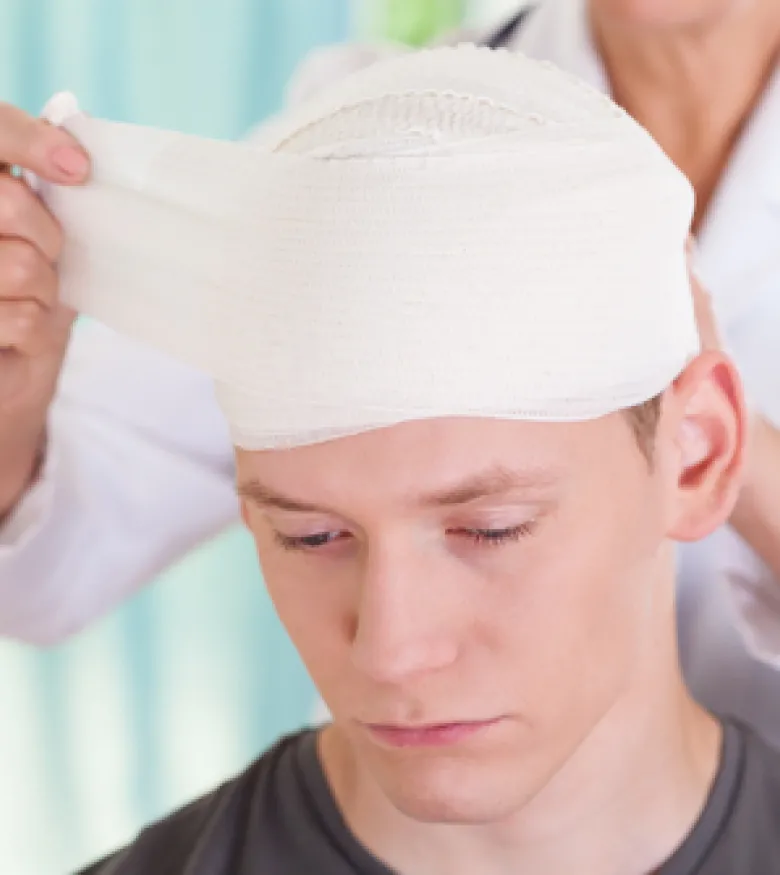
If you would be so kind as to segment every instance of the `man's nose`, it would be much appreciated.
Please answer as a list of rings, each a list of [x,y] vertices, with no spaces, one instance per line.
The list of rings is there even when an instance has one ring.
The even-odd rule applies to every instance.
[[[446,562],[441,558],[417,554],[411,550],[387,546],[370,550],[365,564],[357,610],[353,620],[352,660],[361,672],[380,683],[398,683],[446,668],[457,660],[462,622],[458,615],[456,594],[447,585]]]

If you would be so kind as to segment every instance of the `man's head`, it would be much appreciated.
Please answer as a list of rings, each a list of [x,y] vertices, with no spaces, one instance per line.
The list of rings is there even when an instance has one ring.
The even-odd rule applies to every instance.
[[[602,719],[630,696],[645,696],[647,707],[679,694],[673,607],[673,541],[700,538],[727,519],[735,491],[743,431],[740,391],[732,367],[719,352],[695,357],[698,348],[685,253],[692,203],[690,187],[653,141],[608,100],[556,71],[521,58],[463,50],[412,57],[367,71],[295,117],[270,150],[295,159],[296,177],[278,184],[306,209],[291,223],[287,211],[271,226],[281,252],[304,226],[291,285],[257,325],[280,324],[266,370],[251,374],[258,409],[251,411],[245,376],[235,404],[258,424],[238,452],[238,480],[270,593],[356,761],[400,811],[423,821],[484,822],[508,816],[541,789]],[[288,425],[283,439],[264,437],[278,423]]]
[[[245,512],[279,613],[357,757],[399,809],[425,820],[484,821],[510,812],[536,791],[637,679],[675,678],[671,542],[702,536],[727,518],[743,441],[739,391],[729,362],[715,352],[700,356],[684,251],[693,207],[692,188],[645,131],[602,95],[555,69],[522,57],[465,47],[416,54],[366,70],[284,117],[255,148],[189,142],[183,152],[164,135],[139,132],[132,173],[111,146],[131,133],[84,118],[74,122],[101,166],[92,221],[63,262],[71,285],[84,270],[88,315],[116,314],[112,324],[214,375],[236,445]],[[166,235],[138,243],[139,267],[106,257],[99,219],[113,210],[130,225],[148,214]],[[197,156],[227,170],[191,179]],[[159,307],[154,293],[163,266],[173,278]],[[660,414],[648,403],[665,389]]]
[[[692,205],[691,188],[645,132],[606,99],[558,72],[520,58],[465,50],[412,57],[367,71],[293,119],[272,150],[296,158],[296,178],[280,185],[307,209],[293,224],[280,215],[281,250],[300,226],[317,217],[296,260],[295,283],[276,307],[309,302],[281,325],[273,352],[297,349],[300,359],[280,356],[275,383],[256,391],[260,432],[274,428],[273,397],[294,449],[247,440],[237,457],[246,522],[254,535],[271,597],[358,763],[399,810],[423,821],[484,822],[508,816],[541,789],[610,710],[638,692],[654,704],[679,694],[673,607],[673,541],[699,538],[726,520],[734,495],[743,431],[739,386],[728,360],[715,352],[699,357],[685,252]]]
[[[708,353],[693,362],[657,404],[583,423],[536,423],[457,418],[412,422],[308,447],[237,454],[245,519],[255,538],[267,585],[281,618],[356,757],[396,808],[424,821],[483,822],[501,819],[517,810],[549,780],[605,715],[642,684],[674,683],[673,541],[701,538],[727,519],[735,495],[744,427],[738,383],[730,363],[720,354]]]

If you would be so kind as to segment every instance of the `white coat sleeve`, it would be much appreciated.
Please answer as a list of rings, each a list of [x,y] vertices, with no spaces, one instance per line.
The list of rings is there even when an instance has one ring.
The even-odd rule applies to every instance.
[[[40,479],[16,509],[0,535],[0,634],[35,644],[55,644],[109,610],[197,544],[238,519],[230,439],[209,380],[123,338],[94,322],[77,324],[48,426],[48,454]]]
[[[749,238],[753,249],[741,250],[744,245],[738,238],[734,244],[736,251],[732,258],[741,269],[733,275],[742,278],[735,295],[739,301],[750,290],[752,304],[726,338],[727,348],[739,367],[750,409],[759,414],[776,429],[780,431],[780,346],[777,341],[780,330],[780,261],[777,256],[780,226],[777,220],[778,213],[762,210],[753,217]],[[780,669],[780,579],[773,569],[733,531],[729,529],[729,540],[720,557],[720,563],[738,628],[751,655],[776,669]],[[766,485],[777,482],[777,471],[766,471]],[[741,228],[744,220],[738,213],[733,228]],[[777,127],[769,131],[773,143],[777,142]],[[759,184],[762,177],[751,177],[748,184]],[[758,266],[751,271],[752,257]],[[780,111],[780,102],[775,97],[775,103]],[[775,149],[765,154],[777,154]]]
[[[754,657],[776,669],[780,669],[780,580],[775,572],[736,532],[730,530],[728,548],[722,553],[722,566],[723,576],[735,614],[736,623],[747,649]],[[778,382],[775,404],[767,405],[773,416],[767,416],[775,429],[779,428],[780,383],[776,375],[772,375],[766,382]],[[775,474],[768,472],[768,484],[777,479]],[[777,326],[777,321],[773,320],[772,324]]]
[[[780,670],[780,582],[766,565],[743,541],[737,547],[733,547],[724,566],[724,578],[735,614],[736,623],[748,652],[760,661]]]

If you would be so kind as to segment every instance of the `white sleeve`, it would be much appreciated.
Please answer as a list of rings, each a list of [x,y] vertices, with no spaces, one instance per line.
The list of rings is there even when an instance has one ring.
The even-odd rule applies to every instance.
[[[745,546],[742,562],[731,562],[724,572],[724,577],[735,613],[736,623],[748,651],[756,658],[762,662],[780,670],[780,584],[771,571],[760,559]]]
[[[118,336],[95,322],[77,325],[49,423],[48,456],[40,478],[0,532],[0,634],[37,644],[55,643],[102,615],[194,546],[239,518],[229,436],[209,380]]]
[[[750,545],[731,527],[725,527],[724,550],[721,555],[723,577],[734,613],[737,627],[748,652],[758,660],[780,670],[780,581],[774,571]],[[751,332],[756,345],[751,351],[755,358],[742,359],[743,379],[749,393],[761,399],[754,397],[750,406],[760,412],[775,429],[780,429],[780,382],[775,349],[777,319],[764,312],[764,338],[761,332]],[[774,472],[767,472],[767,481],[770,485],[777,480]],[[765,343],[767,334],[773,354],[767,356]],[[755,366],[766,372],[761,374],[762,379],[755,379]]]
[[[780,582],[770,566],[731,527],[725,527],[724,548],[721,555],[723,577],[734,613],[736,624],[748,652],[758,660],[780,670]]]

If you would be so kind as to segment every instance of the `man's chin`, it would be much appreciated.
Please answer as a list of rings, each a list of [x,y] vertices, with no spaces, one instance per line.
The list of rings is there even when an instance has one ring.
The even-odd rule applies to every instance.
[[[521,802],[512,794],[511,799],[505,788],[502,794],[492,781],[465,780],[454,773],[448,776],[405,775],[401,772],[391,775],[376,776],[381,789],[386,798],[399,813],[412,820],[428,824],[471,825],[485,825],[505,821],[521,808]]]
[[[424,823],[476,825],[501,821],[515,813],[524,802],[517,780],[507,780],[507,776],[517,771],[501,758],[486,756],[462,757],[445,755],[440,751],[415,751],[411,757],[403,751],[376,750],[362,751],[360,756],[385,798],[403,815],[413,820]]]
[[[330,772],[341,788],[362,783],[360,775],[369,780],[389,804],[404,816],[422,823],[481,825],[502,822],[516,814],[535,794],[549,774],[549,763],[541,761],[528,750],[523,726],[512,720],[502,720],[463,739],[446,738],[442,744],[397,744],[398,738],[387,738],[356,722],[337,721],[323,732],[329,749]]]

